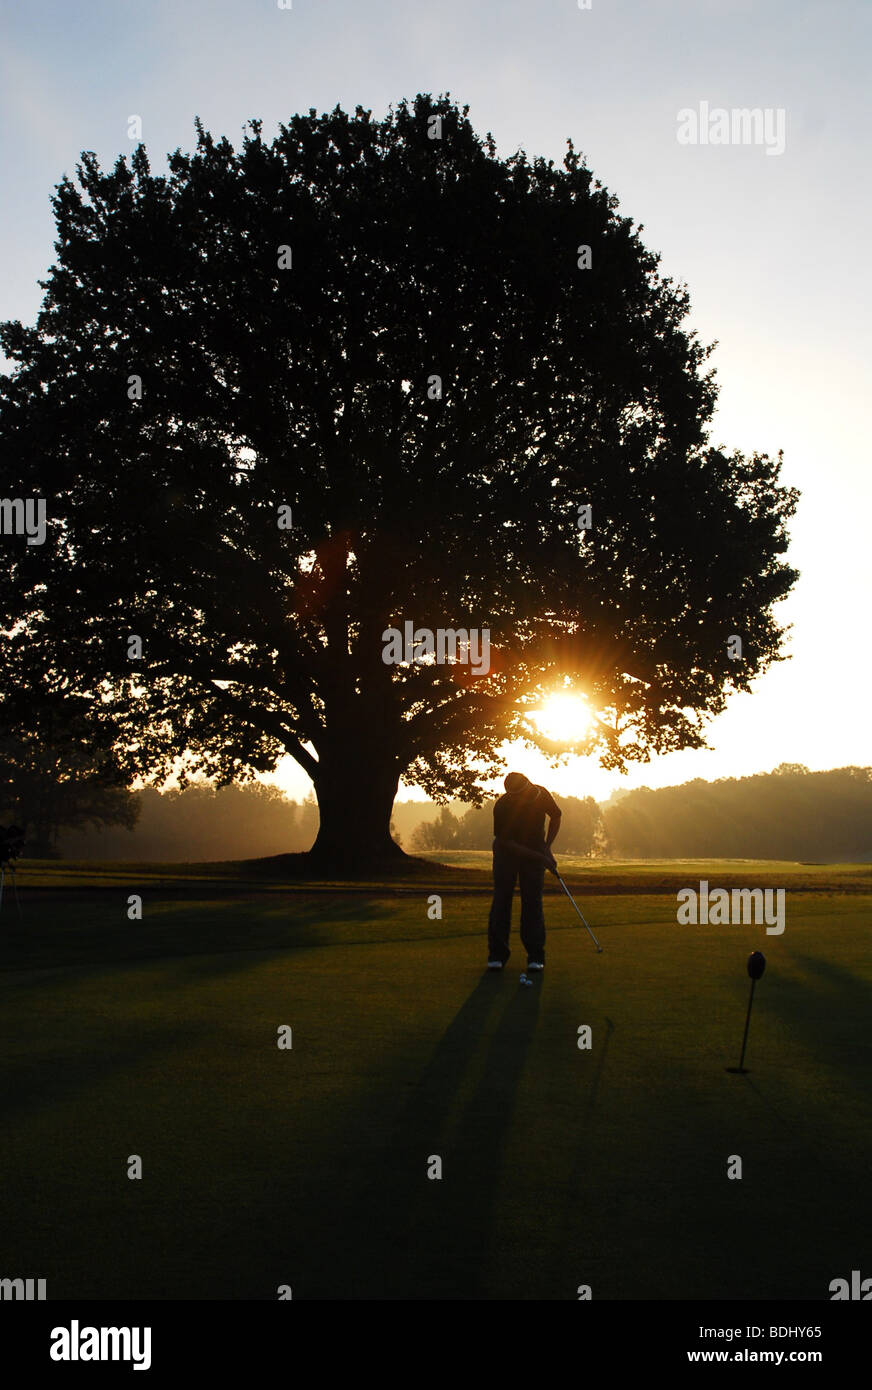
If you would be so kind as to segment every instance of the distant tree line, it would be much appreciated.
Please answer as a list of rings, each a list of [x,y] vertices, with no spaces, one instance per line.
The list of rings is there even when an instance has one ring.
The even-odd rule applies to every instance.
[[[217,789],[209,783],[194,783],[181,790],[126,790],[106,750],[86,742],[84,729],[72,721],[65,749],[50,751],[41,738],[0,737],[6,760],[0,784],[0,821],[19,823],[26,831],[25,855],[102,860],[202,861],[253,858],[309,850],[317,835],[319,819],[314,796],[299,803],[288,799],[278,787],[252,782]],[[698,779],[675,787],[621,791],[601,806],[591,798],[557,797],[564,816],[556,852],[624,858],[770,858],[813,861],[872,861],[872,769],[853,767],[815,773],[798,764],[782,764],[771,773],[709,782]],[[391,834],[414,852],[491,848],[493,801],[478,808],[409,801],[395,803]],[[38,732],[48,732],[41,718]]]
[[[467,849],[490,849],[493,839],[493,801],[481,807],[468,809],[462,816],[455,815],[446,807],[441,809],[436,819],[418,826],[411,837],[411,849],[418,852]],[[589,856],[603,847],[603,819],[599,806],[593,798],[559,797],[559,804],[562,814],[559,842],[559,847],[563,852]]]
[[[162,791],[150,788],[127,794],[130,804],[130,830],[114,826],[62,831],[54,853],[70,859],[188,862],[248,859],[308,851],[316,838],[319,824],[318,808],[313,795],[300,802],[287,798],[279,787],[255,782],[217,788],[207,783],[192,783],[185,788]],[[435,815],[439,808],[420,802],[395,804],[392,833],[399,844],[420,820],[422,809]],[[33,848],[26,847],[25,854],[36,858]]]
[[[806,861],[872,861],[872,769],[857,766],[815,773],[798,764],[782,764],[771,773],[709,782],[698,779],[680,785],[656,790],[637,788],[602,810],[609,855],[619,858],[767,858]]]
[[[251,782],[217,789],[208,783],[194,783],[183,789],[160,791],[150,787],[128,794],[138,814],[134,833],[113,826],[94,830],[71,829],[60,835],[59,850],[63,858],[177,862],[196,862],[246,859],[309,850],[317,834],[318,814],[314,798],[300,803],[290,800],[275,786]]]

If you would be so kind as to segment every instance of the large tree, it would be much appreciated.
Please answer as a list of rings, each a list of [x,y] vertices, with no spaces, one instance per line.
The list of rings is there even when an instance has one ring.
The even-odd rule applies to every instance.
[[[687,328],[688,292],[671,281],[570,143],[562,166],[520,153],[503,160],[450,99],[420,96],[377,121],[365,110],[294,116],[270,143],[254,120],[237,149],[198,126],[196,150],[169,156],[166,176],[153,175],[143,146],[105,173],[90,152],[56,189],[57,253],[36,325],[5,324],[1,344],[16,366],[2,381],[0,428],[7,491],[46,498],[49,530],[43,547],[7,534],[6,646],[93,700],[118,724],[131,771],[161,777],[178,757],[223,781],[269,767],[289,752],[313,779],[322,820],[315,850],[337,863],[398,852],[388,830],[399,776],[437,798],[480,799],[480,781],[500,768],[499,744],[518,736],[549,748],[528,715],[545,692],[570,679],[599,716],[578,747],[614,768],[654,752],[701,746],[705,722],[778,656],[783,634],[771,611],[796,578],[781,558],[796,495],[778,482],[780,459],[724,452],[708,443],[716,392],[705,348]],[[424,660],[386,664],[384,632],[412,620],[416,628],[489,631],[490,666]]]

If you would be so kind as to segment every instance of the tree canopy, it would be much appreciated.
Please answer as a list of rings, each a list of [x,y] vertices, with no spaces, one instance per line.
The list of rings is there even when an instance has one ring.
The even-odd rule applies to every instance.
[[[562,165],[520,152],[504,159],[449,97],[417,96],[376,121],[365,109],[293,116],[270,142],[252,120],[238,149],[197,125],[196,149],[169,155],[166,175],[153,174],[143,145],[104,172],[91,152],[55,190],[56,256],[36,325],[3,324],[0,342],[15,368],[0,380],[0,433],[8,494],[46,499],[46,543],[1,536],[11,562],[3,577],[6,673],[26,669],[90,699],[117,732],[117,751],[132,775],[163,778],[183,754],[189,767],[227,782],[269,769],[287,751],[313,779],[321,816],[318,849],[336,862],[390,851],[390,810],[400,776],[435,797],[479,801],[481,781],[501,768],[500,744],[517,736],[553,752],[528,716],[543,694],[566,680],[586,694],[598,718],[576,747],[615,769],[652,753],[702,745],[705,722],[779,656],[783,633],[772,611],[797,577],[782,558],[797,494],[779,483],[780,458],[724,451],[708,442],[716,391],[706,348],[686,326],[689,302],[570,143]],[[488,634],[488,668],[430,657],[386,663],[384,634],[409,622],[418,630]]]

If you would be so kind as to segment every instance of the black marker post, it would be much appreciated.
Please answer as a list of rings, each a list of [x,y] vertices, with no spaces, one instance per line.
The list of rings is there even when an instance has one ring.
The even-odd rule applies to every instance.
[[[763,976],[766,964],[765,958],[761,952],[755,951],[748,957],[747,968],[748,974],[751,979],[750,994],[741,1051],[740,1061],[738,1067],[726,1067],[727,1071],[734,1074],[746,1074],[748,1070],[743,1065],[756,981]]]

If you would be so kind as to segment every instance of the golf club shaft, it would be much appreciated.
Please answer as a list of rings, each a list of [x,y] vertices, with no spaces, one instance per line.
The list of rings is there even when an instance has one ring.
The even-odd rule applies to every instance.
[[[599,948],[599,943],[592,930],[577,905],[567,886],[561,876],[555,871],[557,877],[566,894],[583,924],[589,933],[595,945]]]

